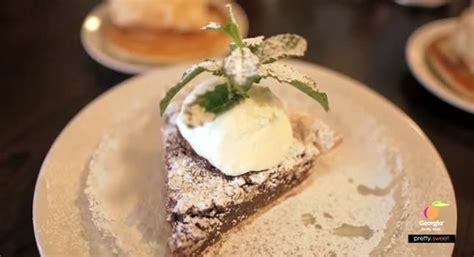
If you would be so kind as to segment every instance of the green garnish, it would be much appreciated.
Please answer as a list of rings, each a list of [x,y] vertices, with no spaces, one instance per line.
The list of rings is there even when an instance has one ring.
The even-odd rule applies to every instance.
[[[227,34],[233,41],[240,48],[244,46],[243,43],[239,28],[236,21],[232,11],[232,7],[229,3],[226,6],[228,10],[229,16],[227,23],[224,25],[219,24],[214,22],[212,22],[202,28],[204,30],[214,30],[221,31]]]
[[[309,96],[315,100],[327,111],[329,110],[329,106],[328,99],[326,94],[315,89],[317,84],[312,80],[306,76],[299,73],[290,67],[286,65],[272,63],[270,64],[262,64],[259,69],[261,78],[266,78],[268,77],[273,78],[280,82],[289,84],[293,86]]]
[[[204,27],[205,30],[217,30],[226,33],[233,41],[230,45],[232,52],[224,60],[218,61],[208,60],[194,65],[185,72],[179,82],[168,91],[160,103],[160,113],[163,114],[173,97],[191,80],[203,72],[209,72],[216,76],[225,77],[227,82],[217,86],[212,90],[196,97],[195,101],[186,106],[193,109],[207,112],[213,117],[231,108],[242,99],[248,96],[247,92],[263,78],[273,78],[280,82],[291,85],[309,96],[316,101],[328,112],[329,108],[327,95],[316,88],[316,83],[309,78],[284,65],[274,64],[273,62],[285,58],[303,56],[307,46],[307,42],[303,37],[293,34],[284,34],[271,37],[265,40],[263,36],[258,37],[242,39],[239,29],[233,14],[231,5],[227,4],[229,15],[228,22],[224,25],[213,22]]]
[[[239,102],[243,97],[237,94],[232,94],[229,90],[229,84],[221,84],[214,87],[216,88],[198,96],[197,97],[193,104],[197,104],[201,106],[208,112],[218,114],[223,112],[231,108],[235,104]]]
[[[216,75],[220,75],[221,69],[222,64],[212,60],[207,60],[200,63],[196,64],[192,66],[187,70],[186,70],[181,79],[175,86],[168,90],[166,94],[160,103],[160,113],[162,116],[164,112],[172,99],[187,83],[200,74],[205,71],[210,72]]]

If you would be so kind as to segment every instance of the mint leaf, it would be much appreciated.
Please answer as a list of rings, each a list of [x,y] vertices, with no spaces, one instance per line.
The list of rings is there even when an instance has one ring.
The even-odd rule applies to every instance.
[[[307,46],[307,41],[302,37],[298,35],[294,34],[281,34],[269,38],[263,41],[260,46],[256,49],[255,53],[259,58],[262,63],[270,63],[288,57],[294,57],[303,56],[306,50]]]
[[[329,111],[329,105],[327,96],[325,93],[314,90],[310,85],[298,80],[294,80],[287,83],[292,85],[315,100],[323,107],[325,111]]]
[[[284,65],[270,64],[282,58],[290,57],[303,56],[307,47],[307,41],[301,36],[294,34],[284,34],[271,37],[266,39],[262,36],[252,38],[242,39],[239,29],[232,11],[232,5],[226,4],[230,16],[225,25],[212,22],[201,29],[223,31],[234,41],[230,44],[231,54],[222,61],[215,61],[209,60],[193,66],[184,73],[180,81],[168,91],[160,103],[160,111],[162,115],[172,98],[192,79],[205,71],[210,72],[217,76],[226,77],[228,83],[216,86],[213,90],[198,97],[192,104],[187,106],[185,110],[187,114],[188,124],[195,125],[215,118],[216,114],[229,109],[244,97],[248,97],[247,93],[254,83],[258,83],[263,78],[274,78],[280,82],[290,84],[315,100],[328,112],[329,106],[327,95],[317,89],[315,82],[307,77]]]
[[[200,74],[205,71],[211,72],[215,75],[221,75],[223,66],[222,67],[222,62],[215,61],[211,60],[207,60],[200,63],[196,64],[192,66],[187,70],[186,70],[181,79],[175,86],[168,90],[164,98],[160,102],[160,115],[163,115],[164,112],[172,99],[187,83]]]
[[[198,96],[197,97],[193,104],[197,104],[204,108],[208,112],[212,113],[217,114],[221,113],[229,109],[237,103],[243,98],[241,95],[233,93],[229,91],[229,86],[226,84],[219,84],[214,89],[203,94]]]
[[[329,110],[329,105],[327,95],[316,88],[316,84],[314,81],[291,68],[285,65],[277,64],[265,64],[260,66],[259,72],[261,77],[264,78],[270,77],[275,79],[280,82],[289,84],[293,86],[309,96],[315,100],[327,111]]]
[[[259,37],[247,38],[243,39],[243,45],[248,48],[253,52],[251,53],[256,53],[260,46],[262,45],[264,37],[262,36],[257,36]],[[234,50],[239,47],[234,43],[231,43],[230,45],[230,49],[233,50]]]
[[[226,24],[224,25],[219,24],[215,22],[211,22],[207,25],[202,28],[204,30],[214,30],[221,31],[227,34],[239,48],[244,46],[240,32],[236,21],[232,10],[232,6],[231,4],[227,4],[226,6],[228,10],[228,13],[229,17]]]
[[[205,123],[214,120],[217,116],[219,114],[228,110],[237,104],[241,100],[245,97],[240,95],[236,92],[232,92],[231,89],[227,83],[222,84],[216,85],[213,89],[206,92],[200,95],[196,96],[195,100],[191,104],[185,105],[183,110],[184,118],[185,123],[190,127],[195,127],[200,126]]]

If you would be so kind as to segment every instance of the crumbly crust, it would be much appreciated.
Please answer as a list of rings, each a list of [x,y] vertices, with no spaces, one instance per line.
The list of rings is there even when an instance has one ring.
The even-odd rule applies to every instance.
[[[324,124],[320,122],[314,123],[309,126],[300,115],[293,119],[294,132],[295,140],[287,157],[280,165],[267,170],[247,173],[240,176],[233,177],[227,176],[215,168],[205,159],[197,155],[180,133],[174,122],[177,115],[177,111],[171,111],[166,115],[163,130],[165,149],[165,159],[168,183],[168,201],[167,206],[169,215],[168,219],[172,227],[172,233],[169,243],[173,256],[196,256],[218,240],[224,232],[235,226],[255,211],[267,205],[309,176],[315,158],[322,152],[330,150],[339,141],[339,137]]]

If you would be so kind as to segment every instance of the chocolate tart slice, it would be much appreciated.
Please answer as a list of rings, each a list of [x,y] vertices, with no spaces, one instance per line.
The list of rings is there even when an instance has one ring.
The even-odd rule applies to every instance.
[[[165,146],[165,159],[167,176],[168,204],[168,219],[172,228],[172,234],[169,241],[169,245],[173,256],[198,256],[220,239],[225,232],[231,229],[260,209],[275,201],[278,197],[298,185],[311,174],[314,160],[319,155],[333,148],[341,138],[327,126],[320,122],[308,123],[303,116],[293,116],[292,122],[295,139],[290,151],[285,160],[277,166],[267,170],[251,172],[235,177],[226,176],[214,167],[205,159],[197,155],[185,139],[181,136],[175,123],[177,111],[169,110],[165,116],[163,130],[163,134]]]

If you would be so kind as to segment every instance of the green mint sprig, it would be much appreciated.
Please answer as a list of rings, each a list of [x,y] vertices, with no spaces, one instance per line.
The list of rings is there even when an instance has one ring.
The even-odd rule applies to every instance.
[[[203,94],[198,96],[194,102],[194,104],[197,104],[204,108],[208,112],[215,113],[219,113],[227,110],[237,103],[242,99],[240,95],[230,93],[228,85],[226,84],[221,84],[216,86],[213,90],[208,91]]]
[[[285,65],[275,64],[274,62],[283,58],[304,56],[307,46],[307,42],[303,37],[293,34],[287,34],[277,35],[266,39],[262,36],[251,38],[242,39],[239,29],[232,11],[232,6],[228,4],[229,17],[227,23],[223,25],[213,22],[202,28],[206,30],[215,30],[225,32],[233,41],[230,45],[231,54],[222,60],[207,60],[192,66],[184,73],[180,81],[168,91],[160,103],[160,113],[163,114],[173,97],[191,80],[203,72],[209,72],[216,76],[224,77],[226,82],[203,94],[198,96],[194,102],[187,106],[196,109],[203,110],[211,114],[207,117],[212,117],[231,108],[242,99],[248,96],[247,92],[263,78],[272,78],[282,83],[291,85],[317,101],[327,112],[329,108],[328,98],[326,94],[318,90],[314,81]]]
[[[206,122],[214,119],[217,114],[228,110],[238,103],[244,98],[241,95],[232,93],[229,89],[228,83],[223,83],[218,85],[217,85],[211,90],[209,90],[202,94],[197,96],[195,100],[190,104],[186,106],[184,113],[184,119],[186,124],[190,127],[195,127],[200,125]]]
[[[206,60],[202,62],[194,65],[187,69],[183,75],[182,75],[181,79],[175,86],[168,90],[166,94],[160,103],[160,113],[162,116],[173,97],[189,82],[197,76],[205,71],[210,72],[217,76],[220,76],[222,71],[222,63],[212,60]]]
[[[221,31],[227,34],[239,48],[244,47],[242,38],[236,21],[232,10],[232,6],[229,4],[227,4],[226,7],[228,10],[228,20],[226,24],[224,25],[219,24],[214,22],[211,22],[202,28],[204,30],[214,30]]]

